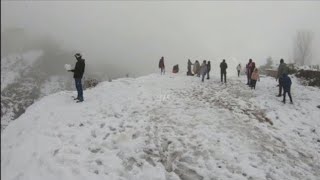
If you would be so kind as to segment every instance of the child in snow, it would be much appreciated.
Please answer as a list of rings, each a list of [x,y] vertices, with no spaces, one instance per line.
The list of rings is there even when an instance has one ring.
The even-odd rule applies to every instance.
[[[292,98],[291,95],[291,83],[292,85],[291,79],[287,74],[283,74],[282,77],[281,81],[283,88],[284,92],[283,97],[283,103],[285,103],[286,99],[286,94],[287,92],[290,99],[290,103],[293,104]]]
[[[257,68],[255,68],[252,73],[251,76],[251,89],[255,89],[256,84],[257,80],[260,81],[259,72]]]

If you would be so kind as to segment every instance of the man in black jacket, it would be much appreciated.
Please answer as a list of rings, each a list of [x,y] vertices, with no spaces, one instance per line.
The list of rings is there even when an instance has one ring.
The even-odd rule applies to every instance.
[[[84,98],[83,97],[82,78],[84,73],[85,67],[85,61],[86,60],[82,59],[82,55],[79,53],[75,54],[75,56],[77,60],[75,67],[73,70],[69,70],[70,72],[74,72],[75,85],[78,93],[77,98],[74,99],[77,100],[77,104],[79,102],[83,102]]]
[[[226,76],[227,62],[226,64],[225,59],[223,59],[223,63],[222,61],[220,65],[221,73],[221,82],[223,82],[223,75],[224,77],[224,81],[226,84]]]

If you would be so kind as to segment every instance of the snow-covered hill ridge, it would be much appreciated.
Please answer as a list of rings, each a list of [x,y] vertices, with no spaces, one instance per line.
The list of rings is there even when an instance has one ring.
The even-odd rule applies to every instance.
[[[30,71],[30,70],[32,66],[39,58],[43,53],[41,50],[33,50],[35,51],[30,51],[20,55],[21,54],[16,54],[5,57],[1,59],[1,91],[7,87],[8,85],[13,83],[19,78]]]
[[[318,88],[300,86],[293,78],[292,94],[295,104],[282,104],[275,95],[277,91],[275,80],[267,77],[258,82],[256,91],[250,90],[245,84],[245,77],[232,77],[225,86],[217,77],[203,83],[196,77],[188,77],[181,75],[170,74],[163,76],[153,74],[135,79],[123,79],[101,83],[95,88],[84,91],[85,102],[76,104],[71,97],[75,92],[61,92],[45,97],[28,108],[24,114],[10,124],[3,132],[1,138],[1,179],[7,180],[16,179],[50,180],[95,179],[166,179],[170,180],[225,179],[291,179],[318,179],[320,175],[320,124],[319,120],[320,112],[316,107],[320,101]],[[273,124],[267,122],[268,118]]]
[[[69,87],[68,85],[70,80],[72,80],[72,76],[68,79],[65,74],[48,74],[47,70],[43,68],[46,63],[42,59],[47,56],[43,50],[31,50],[19,54],[19,53],[14,54],[1,58],[1,133],[10,122],[18,117],[23,114],[26,108],[30,106],[33,102],[46,95],[58,92]],[[73,83],[71,87],[74,87]]]

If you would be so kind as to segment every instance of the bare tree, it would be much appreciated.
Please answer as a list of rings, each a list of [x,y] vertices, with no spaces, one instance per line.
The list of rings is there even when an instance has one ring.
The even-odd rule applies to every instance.
[[[303,30],[302,30],[297,32],[294,42],[294,62],[298,65],[303,65],[311,63],[312,53],[312,48],[313,34],[311,31]]]

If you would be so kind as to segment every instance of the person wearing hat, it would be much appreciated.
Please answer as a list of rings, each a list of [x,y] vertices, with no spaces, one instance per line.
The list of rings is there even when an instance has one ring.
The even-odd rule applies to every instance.
[[[75,73],[74,74],[75,84],[77,91],[78,95],[76,96],[78,97],[73,100],[77,100],[77,104],[79,102],[83,102],[84,100],[83,96],[82,79],[85,69],[85,61],[86,60],[82,59],[82,55],[80,53],[76,53],[75,56],[75,57],[77,61],[74,69],[68,71]]]

